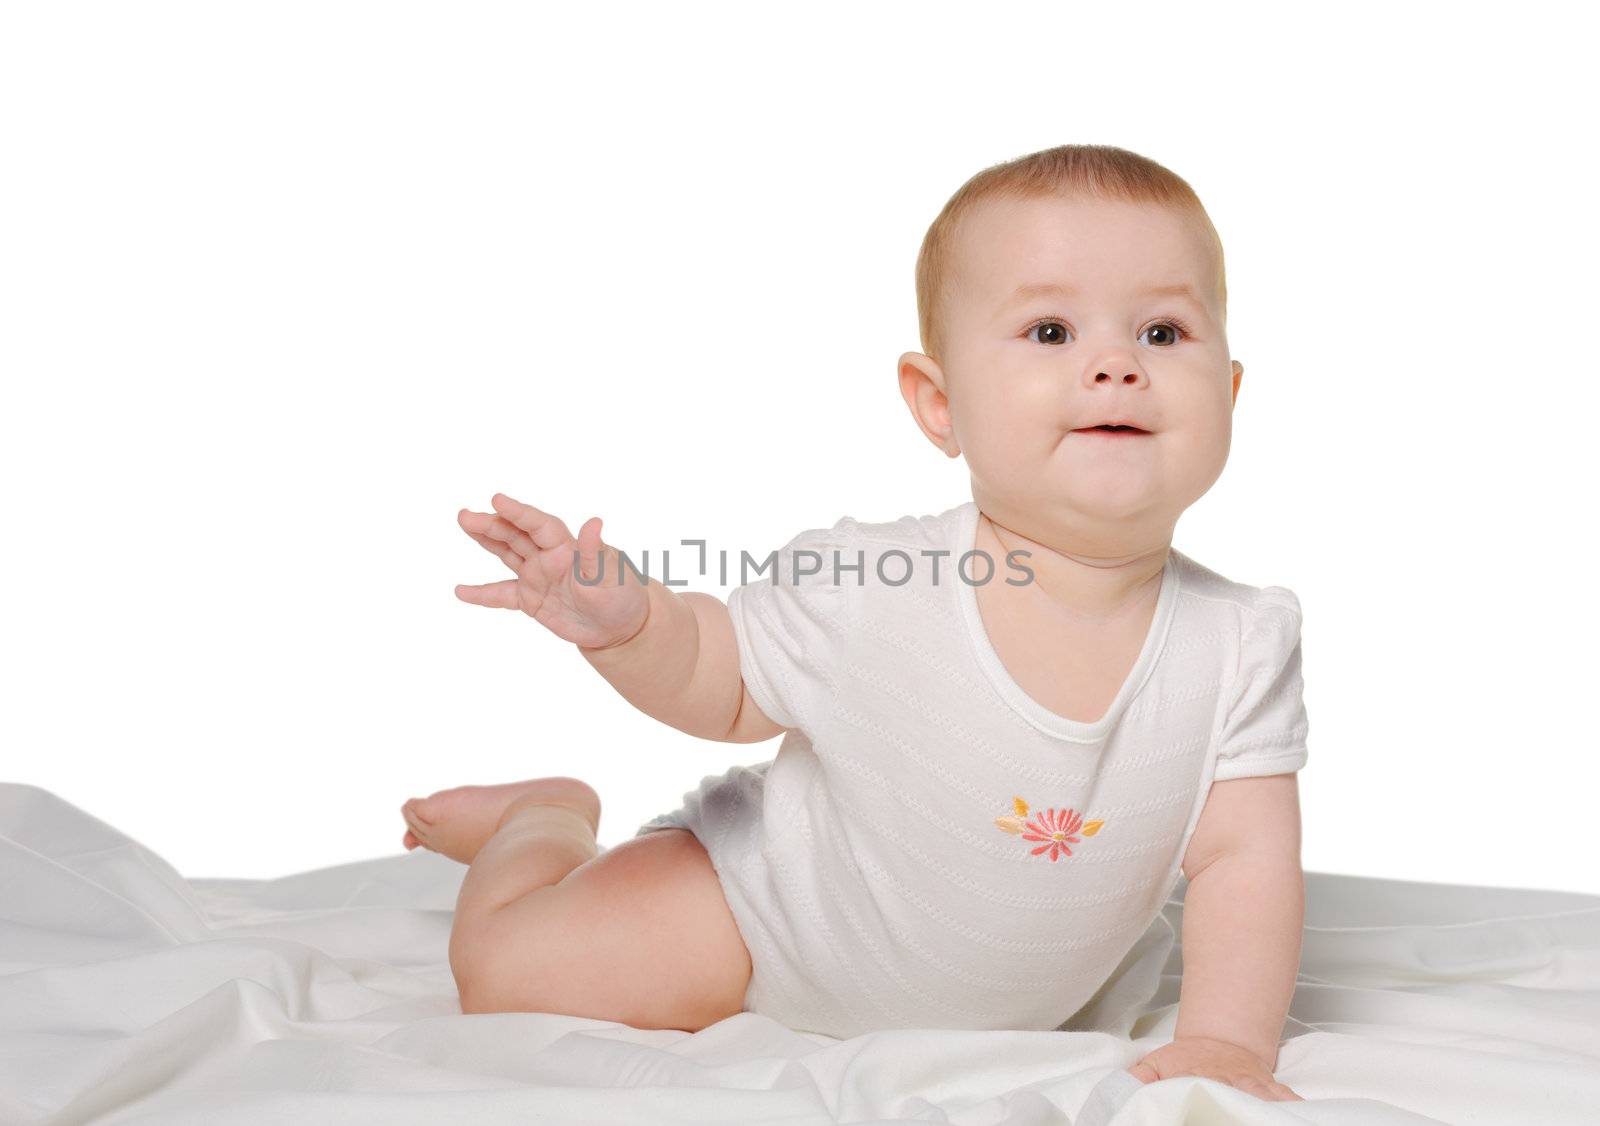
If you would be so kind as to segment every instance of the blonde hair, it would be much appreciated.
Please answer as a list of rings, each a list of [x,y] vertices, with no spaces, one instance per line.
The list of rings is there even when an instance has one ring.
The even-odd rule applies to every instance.
[[[1109,145],[1060,145],[984,168],[956,190],[927,230],[916,264],[916,296],[923,353],[938,361],[943,350],[942,304],[950,295],[956,233],[963,218],[981,202],[992,199],[1031,199],[1054,196],[1096,199],[1172,207],[1195,218],[1216,251],[1218,269],[1217,286],[1224,322],[1226,314],[1226,284],[1221,241],[1197,195],[1186,181],[1157,162],[1127,150]]]

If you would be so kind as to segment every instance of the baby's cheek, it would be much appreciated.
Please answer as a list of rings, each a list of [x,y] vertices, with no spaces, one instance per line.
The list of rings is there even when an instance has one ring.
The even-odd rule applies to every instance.
[[[983,432],[981,439],[963,444],[962,452],[970,477],[993,499],[1003,499],[1009,504],[1025,506],[1040,504],[1059,493],[1063,487],[1060,472],[1052,469],[1052,465],[1064,465],[1064,458],[1052,463],[1049,450],[1036,448],[1036,440],[1023,431],[1009,438],[1003,425]]]
[[[968,404],[960,419],[957,433],[969,463],[997,468],[1006,465],[1024,462],[1038,435],[1040,424],[1036,416],[1032,419],[1004,403],[989,398]]]
[[[1019,443],[1009,443],[996,437],[993,432],[984,431],[963,443],[962,451],[971,473],[980,480],[996,485],[1013,482],[1028,474],[1028,462],[1023,454]]]
[[[1212,487],[1222,474],[1229,453],[1229,438],[1226,428],[1200,428],[1163,436],[1172,439],[1164,443],[1162,451],[1163,475],[1180,495],[1186,505],[1195,501]]]

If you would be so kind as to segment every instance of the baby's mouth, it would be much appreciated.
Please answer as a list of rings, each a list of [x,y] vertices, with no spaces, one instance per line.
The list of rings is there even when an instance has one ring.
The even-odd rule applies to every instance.
[[[1141,436],[1149,436],[1151,432],[1129,425],[1120,425],[1102,424],[1098,426],[1075,429],[1072,433],[1126,438]]]

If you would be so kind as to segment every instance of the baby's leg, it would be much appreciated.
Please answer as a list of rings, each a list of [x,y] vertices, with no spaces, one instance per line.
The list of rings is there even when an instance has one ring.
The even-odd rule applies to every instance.
[[[618,1022],[639,1028],[670,1028],[695,1031],[741,1011],[751,972],[750,958],[704,848],[687,829],[664,829],[628,839],[598,856],[592,825],[577,808],[526,798],[515,800],[472,864],[459,894],[449,956],[465,1013],[513,1011],[556,1013]]]
[[[535,792],[514,799],[503,811],[496,828],[472,860],[457,896],[456,919],[484,917],[536,890],[559,882],[575,869],[597,855],[596,829],[598,817],[580,806],[555,800],[545,793]]]
[[[439,791],[425,798],[412,798],[400,808],[408,827],[403,843],[407,849],[423,846],[464,864],[471,864],[502,821],[511,803],[522,798],[568,805],[582,810],[592,825],[597,827],[601,804],[594,790],[580,779],[557,776],[493,785],[467,785]]]

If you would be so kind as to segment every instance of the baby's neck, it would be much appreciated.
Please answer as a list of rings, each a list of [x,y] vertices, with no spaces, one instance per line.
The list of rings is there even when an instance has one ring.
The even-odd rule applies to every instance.
[[[1145,610],[1159,595],[1161,576],[1170,552],[1170,536],[1157,547],[1116,557],[1100,558],[1050,546],[997,523],[980,511],[975,548],[986,552],[999,563],[1012,551],[1027,551],[1029,555],[1017,557],[1017,563],[1032,569],[1033,580],[1015,589],[1022,599],[1061,619],[1086,625],[1110,625]],[[997,566],[996,573],[1010,573]]]

